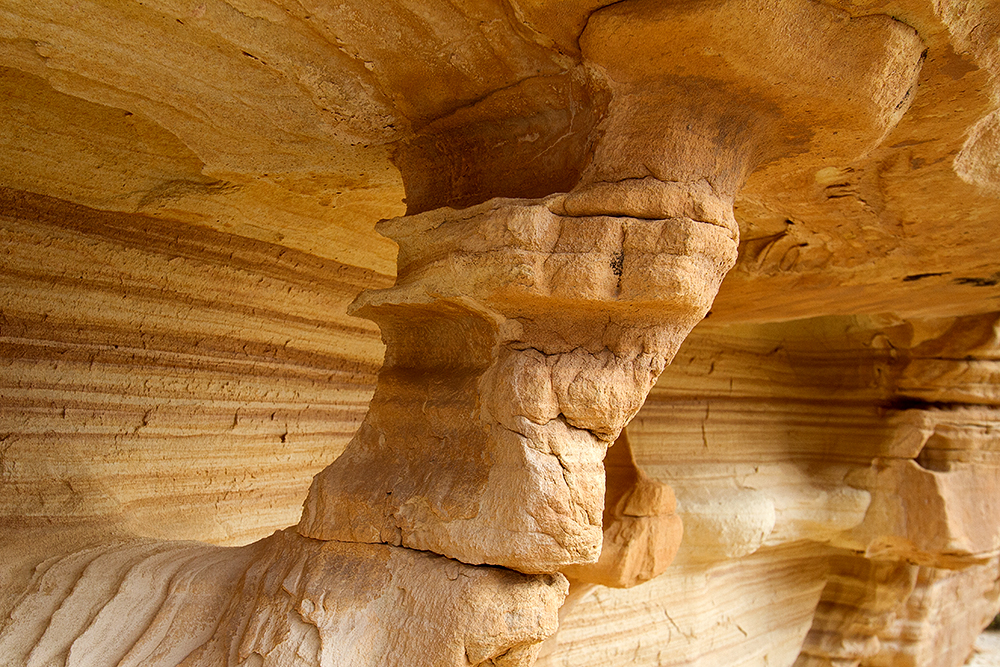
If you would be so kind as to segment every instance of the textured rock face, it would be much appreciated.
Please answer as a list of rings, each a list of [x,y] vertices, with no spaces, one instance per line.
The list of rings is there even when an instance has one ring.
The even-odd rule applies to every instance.
[[[550,572],[571,564],[596,561],[601,549],[605,450],[639,409],[653,383],[691,327],[704,316],[716,287],[734,259],[736,229],[690,219],[682,206],[662,212],[657,221],[616,216],[568,216],[555,213],[571,207],[573,196],[534,203],[495,201],[470,210],[400,219],[380,228],[400,240],[400,272],[395,289],[363,295],[360,309],[379,323],[387,344],[386,360],[367,420],[343,456],[316,478],[299,530],[320,539],[392,543],[441,553],[465,562],[497,564],[528,572]],[[438,464],[434,476],[424,473],[429,461]],[[438,341],[434,353],[425,350],[428,338]]]
[[[996,497],[995,410],[983,376],[996,345],[997,317],[990,315],[914,323],[880,319],[828,317],[782,324],[699,326],[683,345],[628,431],[636,459],[651,477],[673,488],[685,532],[676,560],[658,579],[630,591],[595,590],[577,602],[543,651],[539,664],[708,664],[885,665],[961,665],[969,655],[972,641],[1000,605],[993,505]],[[920,401],[913,392],[950,396],[947,401]]]
[[[554,631],[556,612],[566,592],[566,580],[556,576],[529,577],[497,568],[477,568],[409,549],[308,540],[292,532],[283,532],[244,548],[227,548],[191,543],[139,541],[106,544],[46,560],[36,570],[27,590],[11,611],[0,640],[5,664],[130,665],[365,665],[404,664],[418,653],[431,665],[530,665],[538,641]]]
[[[998,439],[1000,146],[997,139],[1000,4],[988,2],[753,0],[694,1],[330,2],[238,1],[107,3],[0,0],[0,642],[0,665],[634,665],[959,666],[1000,604],[1000,489]]]

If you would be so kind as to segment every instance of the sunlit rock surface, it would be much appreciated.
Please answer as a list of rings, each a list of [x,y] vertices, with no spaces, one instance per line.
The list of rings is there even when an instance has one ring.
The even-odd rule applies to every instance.
[[[86,2],[0,0],[0,553],[0,665],[583,665],[958,667],[1000,605],[1000,194],[1000,2],[737,0],[683,2],[574,0]]]

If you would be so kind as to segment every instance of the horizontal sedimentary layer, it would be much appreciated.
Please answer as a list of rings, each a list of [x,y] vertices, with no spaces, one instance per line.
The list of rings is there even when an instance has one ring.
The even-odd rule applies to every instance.
[[[5,191],[0,192],[3,285],[0,289],[0,450],[4,487],[0,515],[29,517],[113,517],[140,534],[169,538],[193,538],[222,543],[243,543],[295,522],[310,479],[342,450],[364,416],[382,355],[377,327],[344,313],[359,289],[377,278],[368,270],[197,226],[124,214],[111,214],[32,195]]]
[[[812,622],[813,613],[822,592],[826,565],[813,548],[764,549],[756,554],[710,567],[675,565],[653,581],[632,589],[618,590],[599,587],[577,603],[554,637],[544,645],[538,667],[654,665],[732,665],[737,667],[792,664]]]
[[[110,539],[90,547],[49,554],[19,580],[5,580],[0,609],[5,612],[0,623],[0,665],[29,667],[63,663],[69,667],[215,667],[219,665],[346,667],[412,665],[415,655],[428,656],[425,664],[446,667],[486,666],[529,667],[540,642],[556,629],[557,611],[568,591],[562,575],[527,576],[499,568],[469,566],[432,554],[395,547],[315,541],[286,530],[244,547],[216,547],[200,543],[127,538]],[[6,547],[5,568],[32,561],[32,556]]]

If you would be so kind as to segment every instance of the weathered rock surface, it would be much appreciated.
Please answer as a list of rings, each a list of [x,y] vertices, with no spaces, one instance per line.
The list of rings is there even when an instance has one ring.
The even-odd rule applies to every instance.
[[[597,563],[567,566],[561,570],[580,591],[585,587],[576,584],[595,584],[616,588],[628,588],[650,581],[664,572],[676,556],[683,534],[683,524],[676,512],[676,500],[673,490],[667,485],[652,479],[636,464],[627,433],[623,433],[609,449],[604,462],[607,483],[603,516],[603,538],[600,556]]]
[[[362,295],[359,310],[378,322],[387,345],[386,359],[366,421],[343,456],[315,479],[299,531],[317,539],[391,543],[431,551],[471,563],[492,563],[528,572],[553,572],[567,565],[597,561],[601,548],[605,451],[643,403],[645,396],[687,332],[706,313],[715,289],[734,259],[736,229],[689,219],[681,206],[662,211],[657,221],[610,215],[576,217],[554,212],[571,208],[572,195],[539,202],[494,201],[459,213],[430,213],[385,223],[379,228],[400,241],[400,270],[396,288]],[[437,341],[432,353],[425,348],[428,339]]]
[[[385,280],[373,272],[265,242],[145,217],[103,212],[30,194],[0,191],[3,277],[0,349],[2,516],[22,523],[62,518],[116,525],[146,536],[177,540],[189,535],[213,543],[244,544],[297,521],[311,477],[345,446],[365,414],[381,352],[372,324],[346,315],[346,306],[364,283]]]
[[[1000,266],[1000,4],[959,0],[698,0],[691,2],[548,0],[417,2],[218,0],[137,3],[0,0],[0,450],[0,664],[525,665],[603,665],[959,666],[1000,602],[1000,478],[997,459]]]
[[[314,541],[287,530],[246,547],[215,547],[204,544],[142,540],[103,544],[60,556],[50,557],[36,566],[29,587],[14,604],[0,636],[0,665],[183,665],[192,667],[215,665],[403,665],[420,655],[425,665],[531,665],[539,641],[553,632],[567,584],[559,575],[524,576],[503,569],[472,567],[434,555],[394,547]]]
[[[633,664],[627,656],[638,656],[639,664],[686,665],[735,645],[762,648],[724,658],[737,664],[858,665],[962,665],[977,634],[1000,608],[995,505],[998,492],[996,446],[997,410],[988,376],[997,356],[997,315],[912,322],[833,317],[779,324],[700,326],[691,334],[627,431],[640,466],[675,491],[685,533],[675,563],[648,588],[669,587],[652,599],[644,587],[616,593],[597,591],[579,601],[544,652],[544,664],[576,664],[593,649],[602,664]],[[698,625],[705,619],[776,613],[752,607],[772,603],[789,615],[780,641],[773,626]],[[789,566],[798,578],[797,594],[737,592],[757,576],[776,583]],[[720,602],[722,593],[691,594],[706,585],[691,577],[721,579],[741,571],[741,581],[731,584],[742,602]],[[660,621],[665,613],[679,625],[669,631]],[[942,398],[947,400],[921,400],[913,394]]]

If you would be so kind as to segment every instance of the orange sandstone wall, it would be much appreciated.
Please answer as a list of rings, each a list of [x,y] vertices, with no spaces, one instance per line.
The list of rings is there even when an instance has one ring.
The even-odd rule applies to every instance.
[[[340,453],[365,414],[383,352],[377,329],[371,322],[346,315],[347,306],[362,288],[389,284],[390,278],[365,269],[280,246],[195,225],[137,215],[104,212],[41,196],[0,190],[0,274],[0,396],[1,515],[23,522],[93,519],[147,536],[240,545],[296,522],[311,477]]]

